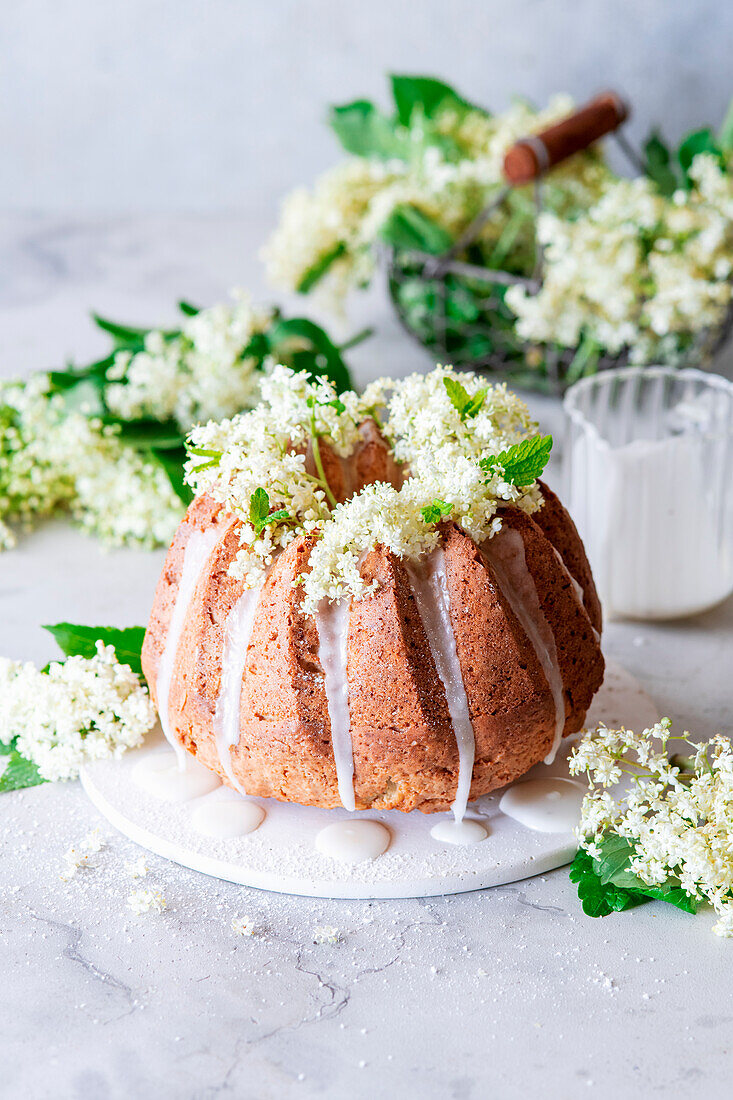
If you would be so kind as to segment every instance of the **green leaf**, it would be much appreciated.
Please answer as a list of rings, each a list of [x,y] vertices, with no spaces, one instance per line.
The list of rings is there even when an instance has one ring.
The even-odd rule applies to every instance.
[[[442,254],[450,248],[453,242],[450,233],[411,204],[402,204],[395,207],[379,232],[380,237],[388,244],[397,249],[421,251],[435,255]]]
[[[36,765],[22,756],[14,749],[9,752],[7,766],[0,776],[0,792],[4,792],[28,788],[46,782],[40,775]]]
[[[108,626],[95,626],[64,622],[52,625],[44,625],[44,629],[52,634],[63,653],[67,656],[78,655],[87,658],[95,656],[97,639],[107,645],[114,646],[117,658],[120,663],[129,665],[142,679],[141,651],[145,634],[145,627],[116,628]]]
[[[443,381],[451,403],[458,412],[462,421],[473,418],[477,415],[484,403],[487,393],[486,388],[477,391],[474,395],[470,395],[463,385],[456,380],[446,376]]]
[[[297,293],[308,294],[330,268],[335,261],[345,254],[346,248],[344,242],[339,242],[323,254],[305,273],[301,278],[296,287]]]
[[[649,886],[633,872],[629,868],[629,864],[635,853],[634,845],[626,838],[609,833],[601,842],[601,858],[595,862],[596,872],[603,884],[610,884],[619,888],[635,891],[647,897],[665,901],[687,912],[696,913],[698,902],[682,890],[677,879],[671,878],[666,882],[657,886]]]
[[[112,337],[116,345],[120,348],[137,348],[142,346],[149,329],[123,325],[102,317],[95,313],[91,313],[92,319],[95,325]]]
[[[449,85],[439,80],[424,76],[392,75],[390,79],[398,120],[403,126],[408,126],[417,110],[428,119],[432,119],[443,109],[452,108],[462,112],[474,109],[480,110],[461,96]]]
[[[250,521],[259,535],[266,525],[290,518],[289,513],[282,509],[270,513],[270,505],[269,496],[264,488],[258,487],[250,498],[250,506],[249,515]]]
[[[671,154],[659,131],[653,131],[644,144],[645,172],[656,184],[662,195],[670,197],[680,185],[680,181],[674,170],[671,159]]]
[[[598,917],[606,916],[615,911],[621,911],[638,906],[649,899],[610,884],[604,884],[597,873],[595,861],[585,850],[579,849],[571,865],[569,874],[570,880],[578,886],[578,893],[583,909],[587,916]]]
[[[522,487],[532,484],[542,473],[547,463],[553,443],[552,436],[541,436],[537,435],[522,441],[497,455],[482,459],[479,463],[482,469],[491,472],[497,467],[502,467],[504,481]]]
[[[328,120],[330,125],[344,149],[354,155],[388,160],[396,158],[406,160],[409,154],[409,134],[405,133],[401,134],[396,131],[395,121],[386,116],[371,102],[364,100],[357,100],[345,105],[331,107]]]
[[[294,366],[292,352],[294,348],[302,351],[302,342],[310,345],[307,361],[299,360],[299,369],[307,369],[313,376],[326,378],[332,382],[339,393],[352,388],[350,374],[338,348],[332,341],[323,328],[306,318],[291,318],[277,321],[272,327],[269,336],[273,357],[279,362]]]
[[[119,430],[118,435],[121,440],[135,447],[144,449],[153,448],[164,450],[179,450],[184,446],[185,438],[175,421],[160,421],[152,419],[124,420],[117,417],[105,417],[105,423],[118,426]]]
[[[201,311],[201,307],[198,307],[185,300],[179,300],[177,304],[179,311],[188,317],[197,315]]]
[[[193,499],[194,494],[191,488],[184,480],[184,464],[186,457],[186,450],[183,446],[176,449],[163,449],[151,448],[149,454],[164,470],[172,488],[184,505],[188,506]]]
[[[733,98],[729,105],[718,133],[718,142],[722,151],[726,154],[733,152]]]
[[[708,153],[713,155],[722,162],[724,158],[711,129],[703,128],[688,135],[683,141],[678,150],[678,160],[684,176],[685,184],[689,189],[692,185],[689,176],[689,170],[695,157],[701,153]]]
[[[444,518],[450,515],[453,505],[437,498],[436,497],[431,504],[422,508],[421,513],[422,518],[427,525],[434,525],[440,522]]]

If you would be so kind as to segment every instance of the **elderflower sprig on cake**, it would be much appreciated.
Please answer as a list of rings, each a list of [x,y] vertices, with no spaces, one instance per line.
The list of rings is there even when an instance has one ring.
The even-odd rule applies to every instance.
[[[272,357],[329,378],[339,390],[350,387],[349,375],[341,351],[321,328],[305,318],[282,318],[276,309],[254,307],[245,292],[236,292],[233,301],[201,310],[181,302],[185,319],[181,329],[137,329],[96,317],[95,323],[112,338],[114,345],[111,354],[93,364],[33,376],[29,381],[0,384],[0,550],[16,544],[16,528],[29,528],[35,520],[66,510],[85,530],[112,546],[128,544],[152,547],[169,543],[191,494],[183,479],[185,433],[197,421],[230,416],[258,403],[261,379],[271,370]]]
[[[585,798],[577,834],[580,848],[570,872],[587,914],[597,917],[632,907],[652,898],[661,899],[693,914],[701,903],[710,903],[718,918],[713,930],[721,936],[733,936],[733,747],[730,740],[719,735],[704,743],[693,742],[688,733],[673,736],[671,720],[666,718],[638,734],[625,728],[614,730],[602,725],[586,733],[570,757],[570,772],[587,775],[591,787]]]
[[[67,655],[66,660],[52,662],[41,671],[34,665],[0,658],[0,752],[7,760],[0,776],[0,791],[13,790],[43,782],[74,779],[84,763],[110,757],[117,758],[128,749],[139,745],[156,721],[155,710],[142,680],[140,657],[144,628],[117,629],[101,627],[79,627],[64,623],[48,628]]]
[[[363,595],[368,591],[358,569],[361,556],[378,545],[413,561],[433,549],[439,539],[437,524],[451,518],[478,542],[490,537],[499,528],[498,506],[508,503],[531,513],[542,504],[536,480],[547,461],[552,440],[539,436],[523,402],[503,386],[488,386],[476,375],[443,367],[398,381],[380,379],[360,396],[353,392],[337,393],[332,385],[278,366],[262,384],[262,402],[255,410],[232,419],[195,428],[190,437],[187,476],[197,493],[206,493],[240,518],[240,549],[229,571],[252,587],[261,581],[276,552],[303,534],[316,539],[303,581],[305,610],[313,611],[321,600]],[[367,486],[344,501],[337,502],[323,473],[320,450],[325,444],[344,460],[352,456],[360,441],[363,423],[370,418],[380,426],[403,473],[401,486],[380,482]]]

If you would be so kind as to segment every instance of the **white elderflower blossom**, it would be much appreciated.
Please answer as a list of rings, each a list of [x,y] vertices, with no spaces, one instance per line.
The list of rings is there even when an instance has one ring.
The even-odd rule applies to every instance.
[[[146,334],[144,351],[133,354],[127,351],[118,351],[108,372],[105,399],[110,410],[124,420],[149,417],[162,421],[175,420],[185,433],[196,423],[220,419],[254,406],[258,400],[261,371],[257,370],[261,356],[245,354],[253,338],[265,330],[273,321],[273,310],[254,307],[245,291],[233,291],[233,304],[216,304],[187,318],[179,334],[170,336],[159,330]]]
[[[118,662],[113,647],[97,642],[97,653],[93,658],[69,657],[63,662],[53,662],[45,673],[31,665],[0,658],[0,743],[9,744],[16,738],[15,747],[22,756],[34,762],[43,778],[52,781],[74,778],[85,762],[110,757],[118,758],[126,749],[138,746],[155,723],[155,711],[147,691],[131,668]]]
[[[131,878],[136,879],[142,878],[147,876],[149,869],[145,856],[139,856],[136,860],[124,862],[125,871]]]
[[[254,935],[256,931],[255,922],[250,918],[246,916],[241,916],[233,919],[231,923],[232,931],[238,935],[246,937],[250,937]]]
[[[0,384],[0,550],[15,545],[15,527],[28,528],[33,522],[61,511],[70,511],[84,530],[101,538],[110,546],[133,544],[151,547],[169,542],[181,517],[182,506],[162,468],[119,440],[116,429],[67,408],[61,396],[50,394],[48,376],[38,375],[25,382]]]
[[[162,913],[167,907],[167,902],[165,898],[159,890],[152,888],[143,888],[133,891],[128,897],[127,902],[128,906],[135,914],[140,915],[150,912]]]
[[[370,590],[359,574],[362,556],[378,545],[414,561],[434,548],[439,540],[436,525],[421,514],[440,500],[443,519],[452,519],[479,543],[493,535],[501,524],[496,510],[505,503],[532,513],[542,504],[537,483],[520,488],[503,480],[501,469],[486,471],[479,463],[530,436],[536,428],[522,402],[502,385],[488,386],[476,375],[446,367],[395,382],[383,379],[370,385],[360,399],[353,391],[337,395],[331,383],[312,380],[280,366],[263,382],[262,403],[257,409],[222,423],[197,427],[192,433],[187,477],[199,493],[206,492],[243,520],[239,533],[241,548],[229,572],[254,587],[278,552],[300,535],[312,535],[315,541],[303,579],[305,611],[313,612],[322,599],[337,600],[348,593],[360,598]],[[379,481],[337,499],[331,490],[323,464],[326,451],[339,466],[343,487],[351,485],[348,460],[362,443],[365,421],[380,423],[401,472],[400,485]],[[276,523],[255,524],[249,512],[255,493],[266,491],[269,514],[281,513]],[[446,382],[478,402],[470,416],[464,416],[451,401]]]
[[[517,101],[502,114],[488,115],[484,111],[446,109],[433,121],[438,141],[431,140],[417,121],[401,133],[406,142],[403,156],[384,161],[352,157],[321,175],[311,191],[300,187],[284,200],[279,224],[261,254],[272,282],[291,290],[308,290],[311,275],[332,260],[323,279],[317,282],[318,293],[338,306],[350,289],[368,282],[374,270],[372,246],[395,206],[410,204],[457,236],[503,184],[502,168],[505,151],[519,138],[544,129],[571,111],[574,102],[567,96],[555,96],[544,111],[538,111],[525,101]],[[570,202],[593,201],[609,173],[594,151],[574,157],[572,167],[558,169],[547,189],[547,199],[553,209],[563,210]],[[490,249],[498,240],[506,222],[501,213],[484,226],[481,239]]]
[[[713,930],[721,936],[733,936],[733,747],[730,740],[719,735],[700,745],[692,741],[687,733],[677,737],[672,734],[670,720],[666,718],[639,734],[626,729],[612,730],[602,725],[586,733],[573,751],[570,762],[571,774],[587,774],[591,788],[585,799],[577,835],[581,847],[598,859],[604,838],[612,834],[626,838],[634,847],[628,869],[650,887],[674,881],[692,898],[710,903],[719,918]],[[671,743],[688,747],[689,757],[667,756]],[[630,786],[613,795],[607,788],[616,785],[623,776],[630,777]]]
[[[94,865],[93,857],[103,850],[106,845],[98,829],[90,833],[77,844],[70,847],[64,854],[64,866],[60,878],[65,882],[74,877],[80,869],[87,868]]]
[[[313,942],[318,945],[333,944],[337,944],[340,940],[340,930],[334,926],[322,925],[318,925],[313,930]]]

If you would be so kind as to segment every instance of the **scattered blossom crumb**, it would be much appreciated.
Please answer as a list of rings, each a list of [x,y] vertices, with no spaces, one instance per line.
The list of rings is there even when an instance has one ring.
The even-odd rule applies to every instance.
[[[231,923],[232,930],[238,935],[243,936],[250,937],[254,935],[256,931],[256,927],[253,920],[246,916],[241,916],[233,919]]]
[[[143,878],[148,874],[149,868],[144,856],[141,856],[133,861],[125,861],[125,871],[131,878],[136,879]]]
[[[141,915],[148,912],[161,912],[167,908],[167,904],[166,900],[158,890],[153,888],[146,888],[133,891],[128,897],[127,902],[129,908],[136,914]]]
[[[337,944],[341,939],[339,929],[333,926],[319,925],[313,929],[313,942],[320,945],[327,944]]]
[[[70,881],[80,869],[87,868],[94,865],[93,857],[103,850],[106,844],[98,829],[90,833],[77,844],[70,847],[63,856],[63,868],[60,876],[63,882]]]

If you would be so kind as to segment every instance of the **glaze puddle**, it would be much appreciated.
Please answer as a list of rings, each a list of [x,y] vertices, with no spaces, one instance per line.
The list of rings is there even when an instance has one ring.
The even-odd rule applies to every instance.
[[[231,749],[238,744],[240,736],[240,715],[242,684],[249,645],[263,582],[255,587],[244,592],[233,606],[226,620],[221,662],[221,680],[214,718],[214,727],[217,749],[222,768],[232,784],[241,794],[245,793],[233,773],[231,758]]]
[[[520,533],[504,524],[501,530],[483,544],[482,551],[493,568],[503,594],[523,628],[534,649],[550,688],[555,711],[555,728],[553,746],[544,761],[550,765],[554,760],[561,741],[565,723],[565,702],[563,681],[559,667],[555,639],[549,624],[542,611],[536,587],[526,562],[524,543]]]
[[[582,803],[588,787],[571,779],[557,778],[545,778],[524,781],[511,786],[503,795],[499,803],[500,811],[527,828],[544,833],[571,833],[580,820]]]
[[[442,843],[463,846],[475,844],[484,840],[488,835],[488,830],[480,821],[465,818],[458,820],[454,819],[441,820],[430,829],[430,835],[436,840]]]
[[[450,717],[457,744],[459,759],[459,769],[456,795],[452,807],[456,825],[460,825],[465,814],[469,797],[475,753],[475,737],[455,642],[455,638],[450,617],[450,604],[443,548],[438,547],[417,567],[407,562],[408,573],[417,608],[425,630],[438,675],[444,687]]]
[[[316,836],[315,848],[322,854],[346,863],[355,864],[376,858],[386,852],[391,840],[390,829],[376,821],[370,820],[354,819],[356,820],[335,822],[320,831]]]
[[[262,823],[266,815],[264,809],[256,803],[241,798],[237,799],[212,798],[202,801],[192,813],[191,822],[194,828],[205,836],[224,839],[234,838],[254,832]]]
[[[332,746],[336,771],[339,795],[343,807],[351,812],[355,810],[353,745],[352,745],[349,706],[347,670],[347,644],[350,608],[350,599],[344,599],[330,605],[326,600],[321,604],[315,614],[319,643],[318,656],[324,675],[324,683],[331,729]]]
[[[175,803],[184,802],[207,794],[219,787],[221,782],[218,776],[183,750],[183,759],[166,751],[146,754],[135,766],[133,773],[133,781],[142,789],[160,800]]]
[[[168,742],[177,754],[179,766],[183,769],[187,755],[171,727],[169,713],[169,697],[178,646],[189,605],[202,570],[221,533],[216,527],[210,527],[204,532],[194,529],[186,543],[178,588],[156,679],[157,705],[161,727]]]

